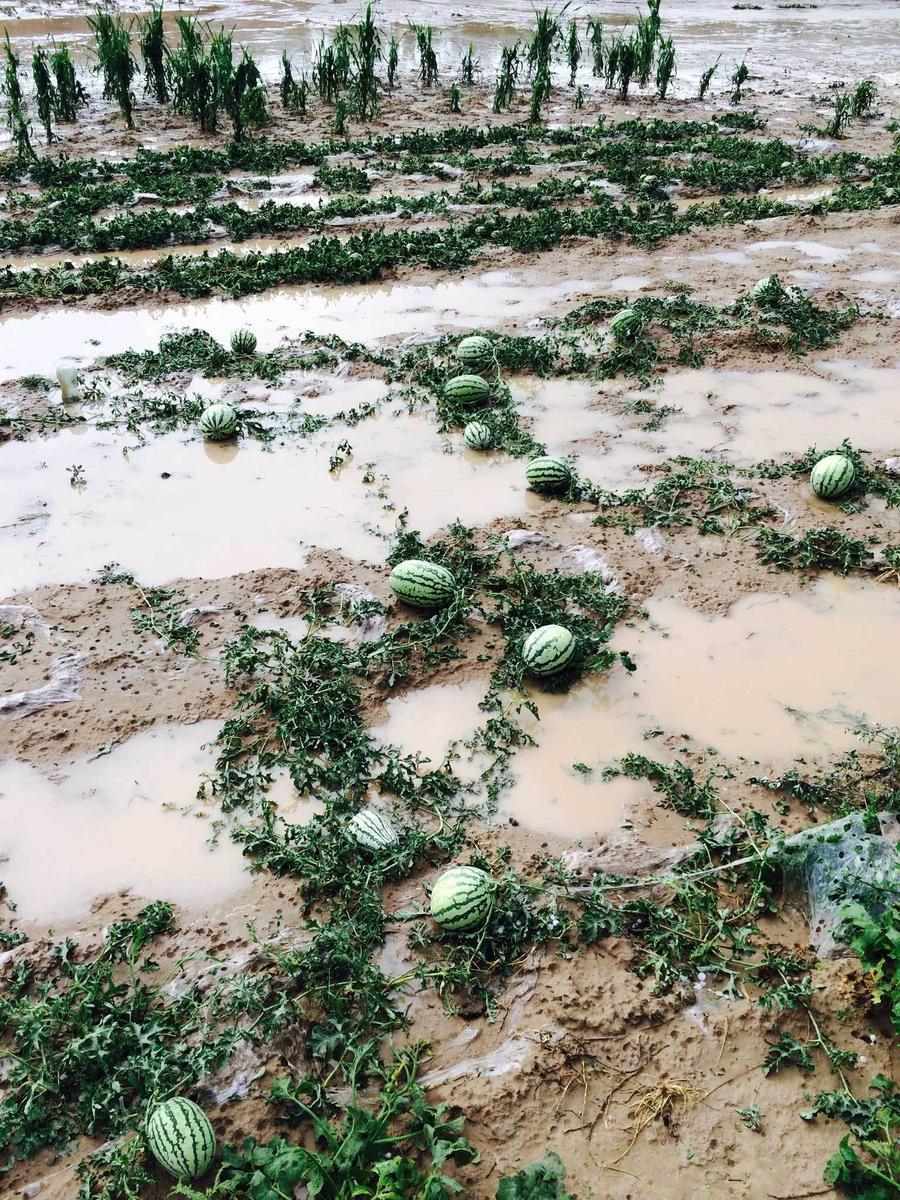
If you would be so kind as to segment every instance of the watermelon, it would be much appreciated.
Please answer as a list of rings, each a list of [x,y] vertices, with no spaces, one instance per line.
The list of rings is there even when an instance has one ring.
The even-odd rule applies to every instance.
[[[526,669],[535,675],[545,677],[557,674],[569,664],[576,650],[576,640],[573,634],[563,626],[552,624],[538,627],[525,640],[522,650],[522,659]]]
[[[432,890],[430,910],[432,918],[439,926],[452,931],[465,931],[483,926],[489,917],[493,905],[495,886],[493,879],[488,873],[474,866],[454,866],[439,876]]]
[[[759,279],[752,287],[750,293],[752,299],[758,304],[764,304],[773,300],[781,290],[781,285],[777,275],[772,275]]]
[[[81,399],[83,379],[80,370],[74,363],[66,362],[59,364],[56,371],[61,393],[61,399],[63,403],[73,402]]]
[[[443,393],[445,401],[465,407],[473,407],[486,403],[490,400],[490,386],[480,375],[464,374],[450,379],[445,385]]]
[[[390,587],[399,598],[414,607],[425,609],[435,609],[443,607],[451,601],[456,587],[456,582],[452,573],[445,567],[422,560],[412,559],[401,562],[392,571],[389,580]]]
[[[257,346],[257,339],[255,334],[251,331],[246,329],[241,329],[232,334],[231,339],[231,347],[234,354],[244,356],[249,356],[254,354]]]
[[[634,309],[626,308],[615,314],[610,322],[610,331],[617,345],[630,345],[635,342],[643,326],[642,318]]]
[[[494,354],[491,342],[485,337],[478,335],[472,335],[462,339],[457,348],[457,359],[464,370],[476,373],[490,366],[494,360]]]
[[[835,453],[826,456],[819,460],[812,469],[810,480],[811,487],[816,496],[825,499],[835,499],[845,494],[855,482],[856,472],[852,460],[846,455]]]
[[[214,1158],[216,1143],[215,1135],[209,1119],[199,1106],[186,1098],[176,1097],[154,1107],[149,1112],[145,1126],[145,1135],[148,1147],[155,1158],[171,1175],[184,1180],[194,1179],[206,1173]]]
[[[217,403],[209,406],[202,413],[200,419],[200,431],[205,439],[212,440],[224,440],[232,437],[236,434],[237,420],[235,411],[230,405],[223,403]]]
[[[394,845],[399,841],[398,833],[386,816],[377,809],[370,807],[360,811],[348,822],[347,831],[352,840],[364,848],[375,851]]]
[[[491,429],[485,422],[473,421],[466,425],[463,432],[463,439],[465,444],[469,449],[478,450],[488,450],[492,447],[493,437]]]
[[[526,477],[528,486],[531,490],[545,494],[550,494],[564,490],[568,485],[571,479],[571,471],[569,465],[562,459],[550,456],[541,456],[531,460],[528,464],[526,470]]]

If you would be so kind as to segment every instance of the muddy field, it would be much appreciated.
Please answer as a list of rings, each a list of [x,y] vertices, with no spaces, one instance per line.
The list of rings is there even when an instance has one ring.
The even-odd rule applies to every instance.
[[[176,1194],[193,1197],[443,1197],[628,1200],[900,1196],[894,1035],[900,1020],[896,850],[900,796],[900,154],[900,36],[892,4],[664,4],[654,56],[671,37],[679,67],[666,93],[594,74],[587,12],[566,11],[551,50],[551,88],[532,121],[536,66],[523,48],[512,99],[495,111],[499,48],[533,36],[528,5],[423,5],[415,20],[432,23],[438,80],[425,87],[405,8],[384,2],[377,114],[355,116],[352,80],[327,102],[312,85],[304,114],[277,83],[282,48],[300,79],[354,4],[263,3],[199,8],[262,65],[268,120],[236,143],[224,109],[214,133],[134,83],[133,130],[90,71],[94,41],[80,3],[0,5],[19,64],[31,149],[16,148],[14,113],[0,159],[0,806],[0,876],[6,908],[0,946],[0,1194],[46,1200],[164,1198],[175,1183],[146,1151],[141,1130],[147,1108],[176,1094],[196,1100],[213,1121],[218,1163]],[[87,94],[47,147],[32,86],[31,51],[66,42]],[[470,862],[492,876],[491,913],[471,932],[443,930],[427,913],[440,872]],[[451,569],[454,594],[436,613],[409,607],[391,591],[390,571],[410,558]],[[472,410],[445,393],[463,336],[486,336],[488,399]],[[522,663],[525,637],[547,623],[575,633],[576,655],[561,674],[540,680]],[[853,484],[832,499],[812,493],[810,467],[833,451],[853,465]],[[388,817],[398,837],[380,850],[354,842],[350,818],[370,806]],[[784,839],[850,816],[855,836],[792,855]],[[565,463],[566,482],[551,495],[528,486],[528,461],[547,454]],[[601,56],[637,26],[632,4],[605,5]],[[236,412],[236,435],[205,440],[199,418],[216,403]],[[490,449],[468,448],[463,427],[486,423]],[[565,49],[574,16],[581,51],[570,81]],[[399,39],[396,83],[385,86],[389,37]],[[470,41],[479,63],[469,84],[459,63]],[[250,354],[231,349],[240,329],[255,335]],[[835,895],[810,908],[810,885]],[[547,1177],[515,1174],[544,1159]],[[719,60],[703,100],[698,81]]]

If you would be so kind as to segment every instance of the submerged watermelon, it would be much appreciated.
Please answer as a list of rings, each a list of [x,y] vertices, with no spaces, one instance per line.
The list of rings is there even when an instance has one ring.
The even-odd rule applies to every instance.
[[[752,287],[750,293],[752,299],[758,304],[770,302],[776,298],[782,289],[778,275],[771,275],[759,279]]]
[[[484,871],[473,866],[455,866],[444,872],[437,880],[432,890],[430,910],[432,917],[439,926],[452,931],[463,931],[480,927],[487,921],[493,905],[495,885],[491,876]]]
[[[152,1154],[163,1167],[176,1178],[188,1180],[201,1176],[209,1169],[214,1157],[216,1144],[214,1131],[208,1118],[199,1106],[186,1098],[176,1097],[156,1106],[149,1113],[145,1128],[146,1141]]]
[[[371,850],[383,849],[396,844],[399,840],[399,836],[395,828],[385,815],[377,809],[369,807],[360,811],[348,822],[347,830],[351,838],[359,845]]]
[[[569,465],[562,459],[550,456],[541,456],[529,461],[526,470],[526,480],[530,489],[539,493],[550,494],[562,491],[568,486],[571,478],[571,471]]]
[[[200,430],[204,438],[211,440],[223,440],[234,436],[237,428],[237,419],[235,411],[229,404],[217,403],[206,408],[200,416]]]
[[[438,609],[451,601],[456,587],[456,582],[452,573],[445,567],[422,560],[412,559],[400,563],[392,571],[389,579],[390,587],[399,598],[414,607],[425,609]]]
[[[238,355],[249,356],[255,353],[257,345],[257,339],[255,334],[251,330],[243,329],[235,332],[231,338],[231,347],[233,352]]]
[[[846,455],[835,453],[824,457],[816,463],[811,472],[810,481],[813,492],[819,497],[825,499],[835,499],[845,494],[852,486],[856,477],[855,467],[851,459]]]
[[[485,422],[473,421],[466,425],[463,432],[463,439],[465,444],[469,449],[478,450],[487,450],[491,448],[493,443],[493,437],[491,429]]]
[[[525,640],[522,651],[522,658],[526,669],[535,675],[545,677],[559,673],[569,664],[573,657],[576,647],[576,640],[573,634],[563,626],[552,624],[537,628]]]
[[[445,385],[443,394],[446,401],[453,404],[458,404],[464,407],[474,407],[488,402],[490,398],[490,386],[481,376],[470,374],[463,374],[450,379]]]
[[[461,366],[468,371],[477,372],[491,365],[494,359],[493,347],[488,339],[479,335],[472,335],[462,339],[457,348],[457,358]]]

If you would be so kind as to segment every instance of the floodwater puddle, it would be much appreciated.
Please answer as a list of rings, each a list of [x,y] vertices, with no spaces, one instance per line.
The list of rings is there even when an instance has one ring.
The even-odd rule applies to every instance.
[[[555,454],[577,454],[580,472],[601,486],[615,490],[645,484],[647,469],[679,454],[694,457],[721,456],[742,465],[805,451],[811,445],[833,447],[847,438],[860,447],[890,453],[900,449],[900,367],[868,367],[845,361],[816,363],[815,374],[781,371],[755,372],[700,370],[670,372],[656,391],[633,391],[620,386],[568,380],[511,380],[513,394],[532,423],[532,432]],[[631,401],[653,399],[657,408],[673,408],[655,430],[640,427],[652,418],[652,412],[633,417],[622,411]]]
[[[617,669],[610,673],[603,696],[620,718],[634,718],[642,729],[659,728],[672,735],[688,735],[700,747],[711,747],[729,756],[781,763],[801,754],[840,752],[856,744],[854,733],[865,724],[895,724],[897,717],[896,681],[900,672],[900,640],[895,636],[900,613],[900,590],[863,581],[826,578],[799,597],[760,594],[742,598],[724,615],[710,617],[668,598],[648,601],[649,621],[618,631],[614,647],[628,650],[638,667],[632,675]],[[604,725],[601,713],[597,716],[598,733]]]
[[[351,428],[336,424],[305,440],[290,439],[269,449],[247,438],[234,446],[212,447],[196,435],[164,434],[144,446],[130,447],[119,434],[89,426],[63,430],[47,439],[6,443],[0,450],[8,485],[0,499],[0,578],[8,595],[47,584],[88,580],[109,562],[119,562],[147,585],[179,578],[218,578],[259,568],[302,567],[313,547],[336,551],[358,560],[383,563],[401,511],[408,510],[410,527],[428,536],[458,519],[468,523],[525,512],[537,500],[527,491],[521,462],[500,454],[478,455],[463,448],[459,436],[443,438],[429,416],[387,409]]]
[[[382,742],[396,746],[405,754],[418,754],[429,760],[429,769],[435,769],[444,761],[452,742],[467,740],[486,718],[478,708],[485,695],[484,680],[474,680],[461,683],[437,684],[414,690],[387,700],[388,715],[384,722],[372,728],[370,732]],[[454,766],[455,772],[467,778],[471,775],[467,768],[467,753],[464,748]]]
[[[260,350],[270,350],[286,337],[295,337],[306,331],[374,344],[389,338],[429,337],[444,329],[492,328],[512,320],[531,320],[546,313],[557,303],[598,292],[599,284],[589,280],[574,280],[548,285],[524,272],[490,272],[434,285],[376,283],[351,287],[317,286],[281,288],[241,300],[219,299],[154,307],[104,311],[62,307],[0,320],[0,381],[52,371],[46,355],[51,346],[56,360],[155,349],[164,333],[200,327],[225,343],[235,329],[247,326],[257,333]]]
[[[194,725],[160,727],[135,735],[103,756],[80,759],[45,773],[29,763],[13,760],[0,764],[0,850],[3,880],[22,920],[31,923],[50,924],[82,916],[96,899],[126,890],[145,900],[165,899],[189,909],[201,909],[240,891],[250,880],[240,849],[223,830],[214,848],[208,843],[214,832],[210,811],[195,797],[202,775],[213,766],[213,752],[204,748],[216,735],[220,723],[208,720]]]

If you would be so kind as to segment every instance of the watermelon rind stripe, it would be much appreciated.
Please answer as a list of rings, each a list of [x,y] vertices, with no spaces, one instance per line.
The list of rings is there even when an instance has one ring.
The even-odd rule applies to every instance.
[[[204,1113],[190,1101],[179,1096],[152,1110],[148,1118],[146,1128],[147,1142],[152,1152],[162,1165],[174,1175],[184,1178],[193,1178],[206,1171],[215,1151],[215,1136]]]

